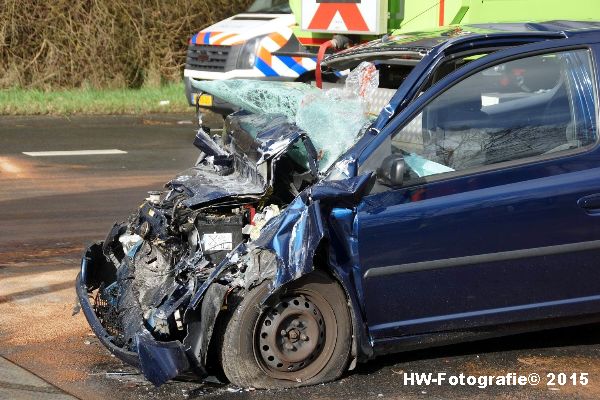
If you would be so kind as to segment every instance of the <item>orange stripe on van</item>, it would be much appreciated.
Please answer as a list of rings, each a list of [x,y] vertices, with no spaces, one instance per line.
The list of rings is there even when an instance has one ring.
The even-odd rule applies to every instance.
[[[258,52],[258,56],[268,65],[271,66],[272,64],[272,56],[270,51],[263,47],[261,47]]]
[[[208,32],[207,34],[209,35],[208,39],[208,43],[210,44],[214,44],[211,42],[211,38],[212,38],[217,35],[221,33],[222,32]]]
[[[212,44],[216,45],[220,45],[226,40],[231,38],[235,36],[237,36],[237,34],[233,33],[232,34],[228,34],[218,39],[211,43]]]
[[[203,44],[204,40],[204,36],[208,33],[206,32],[200,32],[196,37],[195,45],[196,44]]]
[[[277,43],[279,47],[283,47],[287,42],[288,40],[280,34],[276,32],[273,33],[268,36],[273,40],[273,41]]]

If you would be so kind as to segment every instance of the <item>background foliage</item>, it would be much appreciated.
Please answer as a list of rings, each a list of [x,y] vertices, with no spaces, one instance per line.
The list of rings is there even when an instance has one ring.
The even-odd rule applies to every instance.
[[[179,81],[185,60],[185,53],[189,37],[202,28],[241,11],[249,4],[249,0],[0,0],[0,89],[15,87],[49,90],[59,88],[137,88],[143,86],[154,87],[166,82]]]

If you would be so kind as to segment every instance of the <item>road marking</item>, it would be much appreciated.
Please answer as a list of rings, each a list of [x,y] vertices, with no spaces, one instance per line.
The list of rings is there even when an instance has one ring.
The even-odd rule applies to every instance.
[[[122,150],[116,149],[103,149],[101,150],[85,150],[63,151],[49,151],[27,152],[23,152],[23,154],[34,157],[55,156],[67,156],[90,155],[96,155],[119,154],[127,154],[127,152]]]

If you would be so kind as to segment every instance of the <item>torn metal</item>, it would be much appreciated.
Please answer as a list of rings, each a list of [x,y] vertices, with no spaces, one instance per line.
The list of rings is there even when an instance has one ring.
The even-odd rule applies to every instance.
[[[164,191],[152,192],[126,222],[115,224],[104,241],[90,245],[82,261],[82,270],[77,281],[77,293],[85,315],[94,331],[105,345],[122,360],[140,368],[146,378],[156,385],[189,372],[204,376],[216,363],[208,355],[218,316],[226,306],[229,293],[251,288],[266,280],[271,282],[271,294],[283,285],[312,271],[321,244],[328,234],[322,209],[331,197],[346,198],[352,203],[359,186],[356,181],[314,184],[320,179],[318,155],[311,140],[301,129],[278,116],[258,116],[241,112],[228,118],[225,136],[213,136],[201,128],[194,143],[202,152],[197,165],[181,173],[165,185]]]
[[[310,138],[319,154],[321,171],[325,171],[348,149],[357,141],[364,126],[370,122],[369,109],[369,102],[378,86],[379,76],[376,67],[371,63],[364,62],[358,65],[347,77],[344,86],[321,90],[304,83],[270,82],[243,80],[200,81],[192,83],[197,89],[211,94],[247,111],[261,115],[281,115],[296,126]]]
[[[206,375],[218,363],[208,355],[214,334],[223,334],[216,329],[218,316],[227,309],[228,297],[233,293],[242,293],[266,281],[270,283],[269,294],[321,266],[329,265],[331,271],[346,288],[354,284],[355,249],[343,243],[334,254],[326,250],[325,243],[351,236],[351,211],[371,182],[370,174],[349,178],[353,157],[340,159],[326,176],[323,172],[363,134],[360,128],[367,120],[361,104],[376,82],[373,65],[364,65],[361,74],[353,78],[344,90],[332,90],[324,97],[313,88],[305,87],[283,93],[268,83],[260,96],[263,102],[248,108],[253,111],[264,108],[270,99],[288,96],[285,107],[295,113],[295,122],[286,112],[253,114],[243,110],[228,116],[223,134],[217,135],[200,128],[193,143],[201,152],[196,165],[179,174],[160,191],[153,192],[125,222],[115,224],[104,241],[93,244],[86,251],[77,281],[77,292],[83,311],[93,330],[107,348],[124,361],[140,368],[146,378],[157,386],[182,374]],[[368,342],[360,311],[357,307],[353,310],[356,336],[354,356],[369,356]],[[324,121],[334,121],[323,113],[326,106],[344,108],[343,112],[353,114],[331,131],[332,125],[318,127]],[[354,291],[347,290],[349,299],[357,305]]]

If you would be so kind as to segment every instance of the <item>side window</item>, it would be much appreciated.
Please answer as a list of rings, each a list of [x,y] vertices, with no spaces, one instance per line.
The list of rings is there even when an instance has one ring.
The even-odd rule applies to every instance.
[[[391,138],[391,153],[403,153],[411,174],[418,177],[473,168],[548,154],[562,152],[590,145],[596,141],[596,97],[589,50],[576,50],[528,57],[497,65],[470,76],[444,92],[432,101],[409,123]]]

